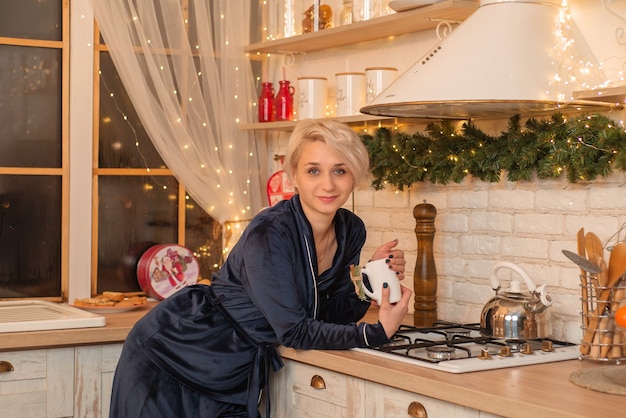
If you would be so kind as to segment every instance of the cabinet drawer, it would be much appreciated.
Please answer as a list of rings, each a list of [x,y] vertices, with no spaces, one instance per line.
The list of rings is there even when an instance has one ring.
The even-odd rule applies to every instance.
[[[46,377],[47,361],[47,354],[46,350],[27,350],[29,351],[6,352],[0,354],[0,361],[10,362],[13,367],[14,371],[0,373],[0,382],[44,378]]]
[[[291,418],[313,417],[317,418],[321,417],[344,418],[362,416],[363,396],[363,382],[357,379],[339,373],[297,362],[286,362],[288,373],[287,393],[289,397],[286,407],[286,413],[281,415]]]
[[[473,418],[478,418],[480,415],[479,411],[469,408],[421,395],[370,382],[366,382],[366,411],[368,411],[368,418],[398,418],[428,416],[428,417]]]
[[[73,416],[74,348],[60,348],[45,350],[30,350],[0,353],[0,361],[9,362],[14,370],[0,373],[0,404],[2,408],[0,416],[37,418],[42,417],[64,417]]]
[[[348,377],[345,375],[311,366],[304,364],[295,364],[293,368],[293,381],[292,388],[294,393],[322,401],[331,403],[345,407],[347,402],[347,383]]]

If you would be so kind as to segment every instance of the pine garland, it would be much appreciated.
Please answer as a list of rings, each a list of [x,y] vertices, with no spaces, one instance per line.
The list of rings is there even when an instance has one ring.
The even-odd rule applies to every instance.
[[[460,183],[467,175],[488,182],[498,182],[504,170],[509,181],[530,181],[534,173],[540,179],[557,178],[565,174],[569,182],[592,181],[599,176],[606,177],[615,169],[626,171],[626,130],[607,117],[599,114],[566,119],[562,114],[555,114],[544,120],[528,119],[522,128],[520,115],[510,117],[507,130],[498,136],[489,136],[469,121],[463,124],[461,133],[456,132],[451,122],[429,123],[425,133],[408,134],[384,128],[377,129],[373,135],[360,134],[369,151],[374,189],[381,189],[389,184],[400,190],[419,182],[429,181],[434,184]]]

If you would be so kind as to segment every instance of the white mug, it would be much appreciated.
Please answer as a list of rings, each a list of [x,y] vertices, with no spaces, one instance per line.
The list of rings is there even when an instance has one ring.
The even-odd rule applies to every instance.
[[[323,77],[300,77],[298,80],[297,98],[298,102],[298,108],[296,116],[297,120],[308,119],[318,119],[324,117],[327,100],[327,78]]]
[[[370,290],[364,279],[363,287],[364,293],[372,299],[376,300],[380,304],[382,300],[382,291],[384,282],[388,284],[390,291],[390,295],[389,299],[390,303],[397,303],[401,298],[401,289],[400,282],[394,271],[389,266],[385,259],[378,259],[380,260],[371,261],[365,264],[361,269],[361,275],[367,276],[367,282],[369,282]]]
[[[366,86],[365,73],[361,72],[345,72],[336,74],[336,116],[351,116],[360,114],[360,109],[366,105]]]

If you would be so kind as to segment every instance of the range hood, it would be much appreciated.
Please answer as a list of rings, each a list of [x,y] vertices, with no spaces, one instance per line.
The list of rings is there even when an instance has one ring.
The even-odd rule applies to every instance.
[[[576,26],[558,0],[483,0],[477,10],[454,31],[428,52],[380,94],[362,108],[361,113],[382,116],[451,119],[500,118],[519,114],[523,115],[546,114],[558,111],[595,111],[619,107],[619,103],[607,103],[595,97],[587,99],[579,93],[606,88],[607,81],[592,52]]]

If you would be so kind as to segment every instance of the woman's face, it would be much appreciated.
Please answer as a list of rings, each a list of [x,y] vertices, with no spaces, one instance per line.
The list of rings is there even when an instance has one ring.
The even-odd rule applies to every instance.
[[[301,156],[294,171],[294,184],[297,188],[305,214],[309,217],[319,214],[333,215],[339,208],[343,206],[349,197],[354,187],[354,178],[344,163],[324,142],[315,141],[306,144],[303,148]]]

